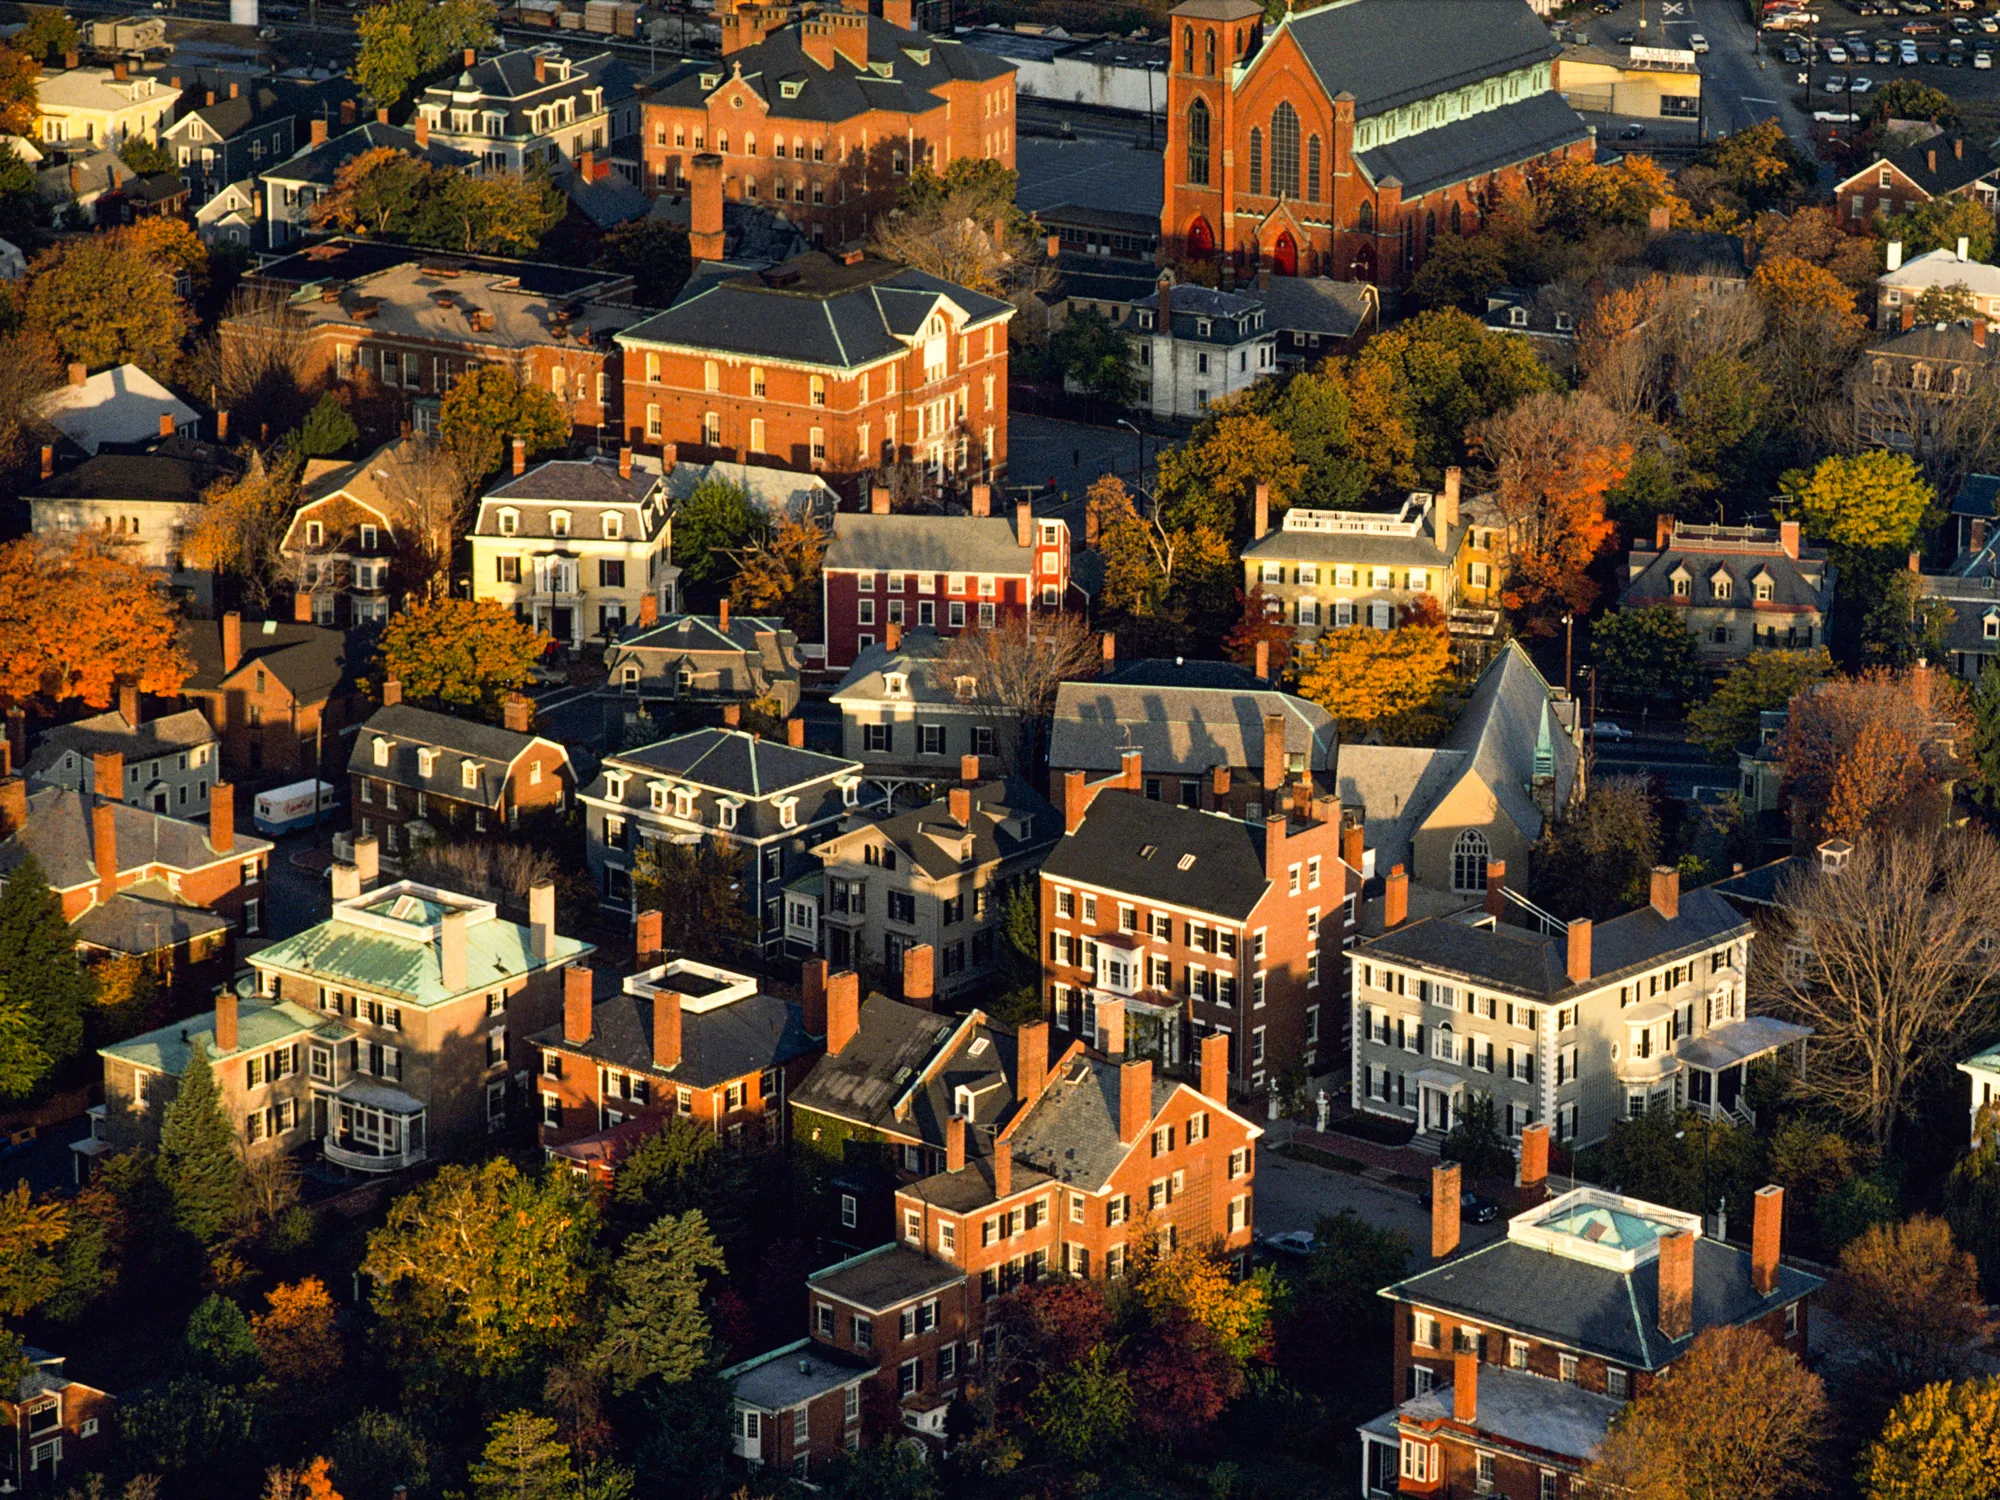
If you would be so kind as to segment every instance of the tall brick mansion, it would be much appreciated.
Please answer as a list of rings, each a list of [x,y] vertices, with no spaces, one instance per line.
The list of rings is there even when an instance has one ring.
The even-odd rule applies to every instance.
[[[1345,0],[1286,16],[1267,34],[1258,0],[1187,0],[1172,12],[1174,54],[1170,70],[1162,252],[1168,259],[1228,254],[1238,268],[1405,285],[1440,234],[1471,231],[1502,187],[1520,185],[1532,170],[1568,158],[1590,160],[1595,144],[1586,125],[1553,88],[1553,62],[1560,50],[1525,0]]]

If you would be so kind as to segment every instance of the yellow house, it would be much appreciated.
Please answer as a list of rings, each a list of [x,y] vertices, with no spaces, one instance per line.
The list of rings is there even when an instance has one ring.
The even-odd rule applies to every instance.
[[[1700,115],[1701,81],[1696,53],[1688,49],[1636,46],[1598,46],[1566,46],[1554,66],[1555,87],[1575,110],[1632,117],[1698,120]]]
[[[42,141],[53,144],[81,144],[115,150],[134,137],[156,143],[162,127],[171,123],[179,93],[151,73],[134,71],[121,62],[110,67],[78,66],[55,69],[43,74],[36,83]]]

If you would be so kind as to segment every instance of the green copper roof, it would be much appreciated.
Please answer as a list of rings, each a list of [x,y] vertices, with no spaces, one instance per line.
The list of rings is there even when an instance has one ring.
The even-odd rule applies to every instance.
[[[178,1078],[184,1072],[195,1044],[202,1044],[212,1062],[256,1051],[311,1034],[326,1024],[313,1012],[288,1001],[247,1000],[238,1005],[238,1046],[230,1053],[219,1052],[215,1044],[215,1016],[212,1010],[100,1049],[100,1054]],[[330,1034],[340,1033],[338,1027],[328,1025]]]
[[[469,923],[466,933],[466,983],[461,990],[447,991],[442,982],[438,944],[423,937],[400,938],[334,918],[258,952],[251,961],[259,970],[276,969],[330,985],[344,985],[395,996],[426,1007],[517,978],[541,968],[559,966],[594,951],[594,944],[554,934],[547,960],[533,955],[531,927],[495,918]],[[427,925],[436,920],[443,908],[413,897],[397,896],[375,914]],[[389,911],[404,901],[423,911]]]
[[[1552,1232],[1571,1235],[1588,1242],[1615,1249],[1635,1250],[1658,1239],[1659,1226],[1642,1216],[1599,1205],[1588,1205],[1544,1222],[1540,1227]]]

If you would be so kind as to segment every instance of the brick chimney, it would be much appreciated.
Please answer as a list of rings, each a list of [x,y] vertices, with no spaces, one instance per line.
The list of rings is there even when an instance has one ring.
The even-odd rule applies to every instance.
[[[1017,545],[1023,549],[1032,547],[1034,533],[1031,504],[1023,500],[1017,504],[1015,509],[1016,535]]]
[[[529,916],[531,952],[535,958],[545,962],[551,957],[556,923],[555,887],[552,881],[540,881],[529,888]]]
[[[1693,1274],[1694,1236],[1690,1231],[1682,1230],[1659,1237],[1657,1256],[1658,1292],[1658,1330],[1671,1341],[1691,1337],[1693,1329]]]
[[[1127,747],[1122,750],[1120,756],[1120,772],[1123,789],[1135,793],[1143,793],[1143,753],[1138,747]]]
[[[545,55],[538,53],[535,58],[534,63],[535,80],[537,84],[547,83],[547,59]]]
[[[1770,1296],[1776,1289],[1782,1245],[1782,1220],[1784,1189],[1777,1185],[1768,1185],[1757,1190],[1754,1201],[1751,1266],[1753,1288],[1759,1296]]]
[[[915,944],[905,950],[903,958],[903,998],[906,1003],[928,1010],[934,1008],[935,988],[934,970],[935,952],[930,944]]]
[[[1283,785],[1286,761],[1284,717],[1278,714],[1269,714],[1264,717],[1262,764],[1262,788],[1267,793],[1274,793]],[[1273,798],[1266,797],[1266,811],[1271,811],[1275,804]]]
[[[440,920],[440,983],[448,995],[462,993],[468,986],[467,932],[470,914],[466,909],[446,911]]]
[[[10,774],[4,780],[0,780],[0,837],[9,836],[23,827],[27,819],[27,784],[20,776]]]
[[[1914,328],[1915,310],[1913,304],[1907,302],[1902,305],[1900,316],[1900,327],[1902,331],[1910,331]]]
[[[351,127],[358,121],[358,109],[356,101],[351,98],[341,100],[340,111],[341,122],[344,128]]]
[[[1983,350],[1987,344],[1987,331],[1988,327],[1986,318],[1982,316],[1975,316],[1972,320],[1972,334],[1976,347]]]
[[[902,627],[900,622],[893,620],[889,620],[884,627],[883,643],[887,651],[894,653],[901,649]]]
[[[240,612],[228,611],[222,616],[221,625],[222,670],[225,675],[233,672],[240,663],[242,655],[242,622]]]
[[[137,683],[129,678],[120,679],[117,688],[119,713],[128,726],[135,727],[140,723],[140,696]]]
[[[991,516],[991,485],[983,483],[972,485],[970,496],[970,513],[973,517],[986,518]]]
[[[527,452],[525,441],[522,437],[513,437],[511,441],[512,460],[511,465],[513,474],[519,476],[525,473]]]
[[[968,788],[976,786],[983,780],[983,764],[981,756],[969,753],[961,755],[960,768],[960,782]]]
[[[732,702],[723,705],[722,714],[723,723],[727,727],[733,729],[740,727],[741,721],[741,703]]]
[[[420,110],[412,123],[415,147],[420,151],[427,151],[430,144],[430,124],[428,118]]]
[[[92,806],[93,854],[97,878],[96,900],[101,904],[109,902],[116,893],[118,865],[116,822],[117,804],[107,801],[99,801]]]
[[[1677,868],[1669,866],[1656,866],[1651,870],[1650,885],[1650,907],[1665,920],[1672,921],[1678,917],[1679,885],[1679,876]]]
[[[638,625],[642,628],[651,628],[659,623],[658,595],[649,592],[641,598],[639,605]]]
[[[803,748],[805,743],[805,724],[802,718],[795,715],[785,720],[785,733],[787,745],[793,748]]]
[[[1365,826],[1359,822],[1343,827],[1341,831],[1342,862],[1357,873],[1362,870],[1365,860]]]
[[[1409,879],[1403,864],[1394,864],[1386,878],[1384,892],[1383,922],[1385,930],[1398,928],[1407,920]]]
[[[634,928],[635,961],[641,968],[650,967],[658,962],[663,952],[663,914],[658,908],[646,908],[636,914]]]
[[[1585,918],[1569,922],[1567,932],[1567,974],[1572,983],[1580,984],[1588,981],[1591,976],[1592,923]]]
[[[719,154],[704,152],[692,157],[689,182],[690,206],[689,251],[693,262],[722,260],[725,246],[724,212],[723,159]]]
[[[1529,1202],[1539,1201],[1546,1194],[1549,1165],[1549,1126],[1545,1121],[1524,1125],[1521,1135],[1521,1151],[1519,1167],[1520,1189]]]
[[[682,1056],[682,997],[680,993],[668,990],[656,990],[653,997],[653,1062],[655,1067],[664,1070],[676,1067]]]
[[[1675,530],[1675,518],[1669,514],[1656,515],[1656,533],[1654,551],[1663,553],[1671,544]]]
[[[312,623],[314,608],[314,595],[302,588],[293,593],[293,619],[295,623]]]
[[[328,121],[324,118],[317,118],[310,121],[309,126],[309,146],[316,147],[323,145],[328,137]]]
[[[966,1157],[966,1118],[955,1113],[946,1118],[946,1172],[959,1173],[964,1170]]]
[[[1232,777],[1230,768],[1226,765],[1217,765],[1212,769],[1210,781],[1210,793],[1213,803],[1213,810],[1222,810],[1230,793]]]
[[[124,784],[123,753],[115,751],[100,751],[93,754],[93,793],[100,798],[116,801],[122,800]]]
[[[1006,1139],[995,1139],[992,1161],[995,1199],[1003,1199],[1011,1195],[1012,1142]]]
[[[1199,1092],[1212,1101],[1226,1105],[1229,1095],[1229,1034],[1217,1031],[1204,1034],[1200,1040],[1199,1063]]]
[[[1265,640],[1260,640],[1255,643],[1254,669],[1257,679],[1265,681],[1270,680],[1270,643]]]
[[[827,994],[829,967],[827,959],[816,957],[802,963],[800,984],[804,1027],[808,1035],[815,1037],[825,1037],[827,1024]]]
[[[1454,1354],[1454,1377],[1452,1389],[1452,1413],[1455,1421],[1466,1426],[1476,1426],[1478,1411],[1478,1387],[1480,1359],[1476,1350],[1461,1349]]]
[[[477,58],[476,48],[466,47],[463,51],[462,61],[463,65],[463,71],[470,71],[476,66]]]
[[[533,701],[524,695],[517,692],[508,695],[503,704],[503,726],[513,733],[527,734],[532,732],[535,711]]]
[[[45,481],[53,477],[54,467],[54,448],[50,445],[42,445],[40,452],[40,478]]]
[[[1782,521],[1780,525],[1780,540],[1781,548],[1788,557],[1795,559],[1799,556],[1802,540],[1800,523],[1796,521]]]
[[[1066,833],[1071,834],[1075,833],[1084,819],[1091,801],[1091,792],[1083,770],[1065,770],[1063,784],[1063,803]]]
[[[1504,920],[1506,907],[1505,896],[1506,865],[1504,861],[1489,860],[1487,866],[1487,879],[1484,902],[1484,911],[1493,918]]]
[[[1096,1001],[1096,1027],[1098,1048],[1108,1058],[1117,1059],[1122,1058],[1126,1048],[1126,1019],[1123,999],[1103,998]]]
[[[886,485],[872,485],[870,491],[870,513],[874,515],[888,515],[891,511],[891,491]]]
[[[563,1039],[572,1044],[583,1044],[591,1041],[593,1024],[592,984],[593,978],[591,969],[581,964],[571,964],[563,970]]]
[[[374,834],[367,834],[354,839],[352,846],[353,860],[358,879],[365,886],[372,886],[380,877],[380,841]]]
[[[1106,630],[1101,637],[1101,659],[1108,666],[1115,663],[1117,651],[1117,642],[1115,633]]]
[[[239,1044],[238,996],[232,988],[225,986],[218,989],[215,998],[214,1023],[214,1036],[216,1049],[219,1054],[235,1053]]]
[[[392,678],[384,681],[381,685],[379,697],[381,705],[385,707],[400,704],[401,700],[401,689],[400,680]]]
[[[731,602],[726,596],[719,600],[717,610],[717,628],[720,633],[726,636],[730,633],[731,623]]]
[[[1049,1027],[1046,1021],[1021,1024],[1017,1030],[1016,1096],[1024,1108],[1037,1099],[1047,1085],[1049,1064]]]
[[[209,840],[216,853],[228,853],[234,850],[233,784],[226,782],[218,782],[210,788],[209,807]]]
[[[1457,1162],[1439,1164],[1432,1171],[1431,1238],[1431,1254],[1433,1259],[1442,1259],[1456,1252],[1460,1241],[1461,1193],[1461,1167]]]
[[[1289,819],[1283,811],[1267,811],[1264,820],[1265,877],[1275,883],[1282,881],[1285,876],[1287,841]]]
[[[333,865],[331,869],[331,896],[334,903],[353,900],[361,895],[361,883],[358,869],[353,864],[341,862]]]
[[[163,438],[171,438],[175,433],[175,419],[171,413],[164,412],[159,415],[159,436]]]
[[[1153,1119],[1154,1113],[1152,1098],[1152,1064],[1150,1059],[1124,1060],[1119,1069],[1119,1136],[1121,1143],[1129,1145],[1136,1141]]]
[[[859,976],[851,969],[828,975],[825,994],[826,1014],[826,1050],[829,1055],[838,1055],[851,1041],[858,1030],[859,1018]]]
[[[1253,539],[1262,539],[1269,532],[1269,513],[1270,491],[1268,483],[1260,482],[1255,485],[1254,499]]]
[[[970,786],[956,785],[949,788],[947,795],[948,814],[952,822],[963,828],[970,828],[972,812],[972,794]]]

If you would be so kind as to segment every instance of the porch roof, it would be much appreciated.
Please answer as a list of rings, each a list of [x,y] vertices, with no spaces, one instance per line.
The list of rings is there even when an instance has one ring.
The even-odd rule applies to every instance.
[[[1770,1017],[1752,1016],[1717,1027],[1702,1035],[1685,1039],[1676,1045],[1675,1054],[1684,1065],[1711,1071],[1717,1071],[1770,1053],[1785,1045],[1801,1041],[1811,1035],[1811,1028]]]

